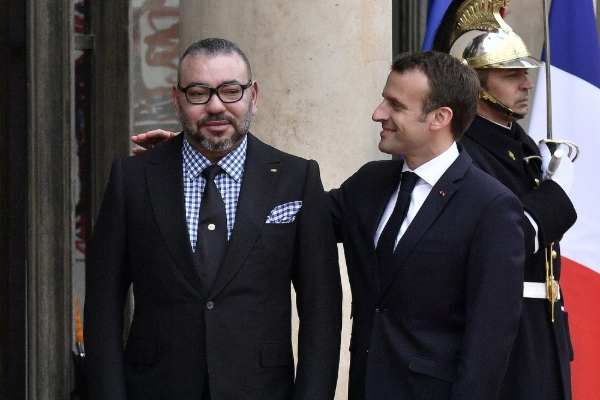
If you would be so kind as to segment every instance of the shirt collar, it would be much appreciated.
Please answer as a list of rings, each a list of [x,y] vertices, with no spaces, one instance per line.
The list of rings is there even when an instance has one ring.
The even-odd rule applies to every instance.
[[[247,144],[247,136],[245,136],[242,143],[216,163],[221,166],[226,173],[234,180],[239,182],[242,178],[246,156]],[[212,163],[189,143],[186,137],[184,135],[183,151],[182,149],[184,167],[188,172],[190,177],[197,179],[202,171]]]
[[[476,114],[478,115],[482,118],[486,120],[499,126],[500,127],[505,129],[512,130],[512,127],[513,123],[511,122],[510,121],[508,125],[504,125],[500,123],[499,123],[481,115],[482,114]]]
[[[413,171],[415,173],[424,181],[433,187],[454,161],[458,158],[459,154],[458,148],[456,142],[452,142],[451,146],[445,151],[436,157],[420,166]],[[405,161],[402,171],[411,171]]]

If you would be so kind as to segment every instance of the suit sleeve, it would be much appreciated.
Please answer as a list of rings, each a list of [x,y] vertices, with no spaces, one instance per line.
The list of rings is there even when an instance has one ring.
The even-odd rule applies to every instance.
[[[117,400],[126,398],[123,357],[123,329],[124,325],[123,314],[127,293],[131,280],[126,254],[125,210],[124,206],[122,160],[118,159],[114,162],[100,211],[86,256],[86,288],[84,318],[84,325],[86,353],[86,374],[89,399]]]
[[[339,243],[343,242],[343,232],[342,221],[344,221],[345,209],[345,203],[343,195],[343,191],[342,187],[337,189],[333,189],[327,193],[327,196],[332,222],[334,229],[336,240]]]
[[[535,190],[530,191],[522,200],[524,210],[528,212],[536,222],[538,226],[538,235],[540,248],[547,247],[552,243],[561,239],[564,234],[576,221],[577,215],[573,205],[568,196],[556,182],[549,180],[541,183],[541,185]],[[526,238],[528,246],[531,241],[527,234]]]
[[[314,161],[309,161],[307,171],[302,209],[298,214],[298,228],[295,255],[295,264],[292,278],[296,294],[296,302],[299,318],[298,349],[298,359],[294,399],[334,399],[339,363],[342,317],[342,293],[337,250],[326,197],[320,178],[318,164]]]
[[[521,221],[524,216],[520,202],[512,193],[506,191],[494,199],[482,213],[471,243],[467,271],[466,325],[456,381],[453,386],[452,399],[492,399],[497,398],[501,382],[507,367],[510,352],[518,330],[522,304],[523,288],[524,240]]]

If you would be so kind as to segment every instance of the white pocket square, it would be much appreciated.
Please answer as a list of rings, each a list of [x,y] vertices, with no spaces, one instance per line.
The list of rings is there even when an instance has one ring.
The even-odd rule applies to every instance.
[[[293,222],[298,212],[302,206],[302,201],[295,201],[286,203],[277,206],[272,210],[267,218],[266,223],[280,224]]]

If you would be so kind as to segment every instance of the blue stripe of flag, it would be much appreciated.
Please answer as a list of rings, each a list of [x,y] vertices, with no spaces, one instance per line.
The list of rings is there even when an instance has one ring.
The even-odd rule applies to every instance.
[[[600,89],[600,48],[592,0],[552,0],[549,18],[549,27],[551,51],[551,64],[560,69],[584,80]]]
[[[432,47],[434,38],[441,21],[446,11],[452,0],[428,0],[428,9],[427,28],[422,48],[422,50],[430,50]]]

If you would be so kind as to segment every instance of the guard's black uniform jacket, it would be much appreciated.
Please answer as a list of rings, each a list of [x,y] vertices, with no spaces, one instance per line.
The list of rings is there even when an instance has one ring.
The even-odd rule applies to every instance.
[[[567,195],[556,182],[546,181],[536,184],[542,179],[541,162],[538,158],[524,161],[524,157],[540,155],[537,145],[516,122],[510,130],[477,115],[460,141],[477,166],[497,179],[511,190],[521,199],[524,210],[537,222],[540,250],[534,254],[535,230],[524,218],[524,228],[526,244],[526,259],[524,267],[524,280],[531,282],[545,282],[545,263],[544,248],[552,243],[559,256],[554,261],[554,276],[557,281],[560,277],[560,256],[558,241],[574,223],[577,217],[574,207]],[[511,355],[507,372],[501,390],[500,399],[538,400],[543,399],[571,399],[570,366],[573,356],[568,324],[567,313],[563,311],[564,303],[561,292],[561,300],[555,304],[555,323],[551,322],[551,303],[544,299],[524,299],[519,331]],[[502,238],[498,238],[498,246],[502,246]]]

